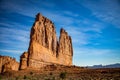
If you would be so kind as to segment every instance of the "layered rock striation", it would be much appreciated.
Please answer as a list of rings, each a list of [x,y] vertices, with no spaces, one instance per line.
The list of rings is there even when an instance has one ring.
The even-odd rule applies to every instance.
[[[73,48],[72,47],[72,40],[71,38],[66,31],[62,28],[60,32],[59,42],[57,39],[56,32],[54,25],[50,20],[43,16],[39,13],[36,15],[36,17],[35,21],[31,29],[30,40],[28,51],[29,52],[24,52],[21,56],[20,65],[20,69],[24,69],[28,67],[39,68],[47,65],[54,64],[68,65],[72,65]]]

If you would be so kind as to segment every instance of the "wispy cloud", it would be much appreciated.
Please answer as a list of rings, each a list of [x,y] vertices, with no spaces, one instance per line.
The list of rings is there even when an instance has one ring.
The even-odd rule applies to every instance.
[[[1,32],[0,37],[1,35],[1,40],[4,40],[8,38],[8,39],[12,39],[20,41],[25,41],[26,43],[29,39],[29,31],[21,30],[9,28],[0,28],[1,31],[0,34]]]
[[[82,23],[85,25],[82,25],[80,29],[82,30],[80,31],[89,32],[90,31],[98,33],[102,33],[102,30],[106,28],[102,23],[97,21],[93,21],[89,19],[86,19],[81,22]]]
[[[71,12],[72,11],[63,11],[63,15],[64,14],[68,16],[74,17],[78,17],[79,15],[79,14]]]
[[[57,23],[57,24],[62,25],[69,25],[73,23],[74,21],[74,19],[70,17],[64,16],[62,13],[50,12],[45,11],[44,14],[45,15],[50,19]]]
[[[88,35],[87,34],[83,32],[81,32],[78,28],[74,28],[73,26],[73,28],[69,27],[70,28],[66,28],[67,32],[69,32],[69,33],[72,38],[73,43],[76,44],[84,45],[89,43],[89,39],[88,41],[89,37],[88,39],[89,35],[88,37],[84,37]]]
[[[34,17],[34,13],[35,15],[37,10],[38,12],[39,8],[38,8],[32,4],[28,1],[22,1],[24,0],[19,1],[19,3],[15,0],[9,1],[5,0],[1,2],[1,8],[7,11],[8,9],[9,13],[11,12],[15,12],[26,16],[33,17]],[[29,8],[28,10],[28,5],[30,5]],[[30,14],[30,12],[31,12],[31,13]]]
[[[46,1],[35,1],[29,0],[31,1],[25,1],[23,0],[19,1],[19,4],[18,1],[14,0],[10,1],[5,0],[1,2],[1,8],[9,12],[9,13],[12,12],[18,13],[23,15],[26,16],[33,17],[34,19],[35,15],[35,14],[39,13],[37,12],[46,13],[47,10],[49,14],[50,11],[51,13],[50,8],[52,9],[53,7],[53,9],[57,6],[56,5],[54,2]],[[50,9],[45,9],[48,8]],[[51,10],[54,11],[55,11],[55,10]]]
[[[72,37],[73,43],[75,44],[84,45],[91,44],[90,40],[93,39],[101,38],[102,34],[101,34],[103,29],[106,27],[102,26],[104,25],[96,21],[93,21],[95,22],[89,20],[85,20],[88,21],[88,22],[84,24],[80,24],[80,22],[77,23],[81,25],[78,25],[77,27],[73,25],[72,27],[72,25],[68,27],[65,27],[65,28],[67,31]],[[88,32],[93,32],[91,34]],[[94,32],[94,36],[93,34]],[[94,44],[96,44],[95,42]]]
[[[9,53],[20,54],[26,50],[27,50],[29,43],[29,31],[23,30],[21,29],[7,28],[0,27],[0,31],[1,29],[0,34],[0,38],[1,36],[0,43],[1,45],[0,46],[1,50],[0,48],[0,52],[5,53]]]
[[[67,25],[69,25],[73,23],[74,22],[74,18],[64,15],[66,14],[72,16],[78,16],[78,14],[75,14],[69,11],[64,11],[64,12],[60,10],[51,10],[51,12],[48,8],[47,10],[46,7],[50,7],[53,8],[57,5],[53,3],[43,2],[40,3],[39,1],[33,1],[31,4],[31,0],[30,2],[28,1],[20,1],[19,4],[15,1],[13,0],[15,2],[9,1],[3,1],[2,5],[1,5],[3,9],[7,10],[5,11],[9,10],[9,12],[15,12],[25,16],[33,17],[34,18],[36,13],[40,12],[45,16],[47,17],[58,24],[62,25],[63,23]],[[36,6],[37,3],[38,5],[38,3],[44,6],[37,6],[39,5]],[[27,4],[30,5],[28,8]],[[25,5],[23,5],[24,2]],[[33,2],[35,4],[32,4]],[[13,7],[12,9],[10,8]]]
[[[108,55],[109,54],[110,55],[115,53],[115,50],[108,49],[94,48],[82,47],[83,48],[79,47],[81,48],[76,48],[74,53],[76,54],[74,55]]]
[[[19,50],[12,50],[4,49],[0,49],[0,53],[1,52],[7,53],[5,52],[9,53],[20,54],[23,52]]]
[[[85,0],[81,2],[78,2],[81,4],[92,11],[93,15],[94,15],[101,20],[106,22],[111,23],[114,25],[116,25],[114,26],[120,28],[119,25],[120,25],[119,21],[120,17],[119,13],[120,15],[120,8],[119,10],[120,5],[118,1],[119,0],[101,0],[95,1],[91,0],[87,1],[89,0]]]
[[[75,48],[74,51],[74,57],[73,55],[74,61],[73,59],[74,63],[74,64],[79,65],[87,66],[88,65],[102,64],[106,65],[104,64],[109,64],[113,63],[118,62],[120,61],[119,59],[119,55],[120,51],[118,50],[112,49],[106,48],[108,49],[100,48],[95,48],[81,47],[77,47],[79,48]]]
[[[0,25],[3,26],[7,26],[11,27],[13,25],[3,22],[5,23],[1,22],[0,21]]]
[[[110,24],[112,24],[119,28],[120,23],[119,22],[119,18],[120,18],[119,14],[120,12],[118,3],[115,2],[118,0],[96,0],[98,1],[92,0],[73,0],[75,1],[62,0],[58,2],[53,0],[49,1],[43,0],[45,1],[35,0],[37,1],[31,0],[28,1],[24,0],[20,0],[19,2],[15,0],[9,0],[11,1],[3,0],[2,0],[0,4],[1,4],[0,7],[1,10],[5,11],[6,14],[13,14],[11,13],[17,14],[21,16],[23,16],[21,19],[24,19],[23,17],[25,17],[32,19],[35,18],[35,13],[36,15],[39,11],[40,12],[45,16],[54,22],[58,33],[61,27],[65,28],[65,29],[72,38],[74,49],[74,54],[79,57],[89,55],[93,56],[96,55],[106,55],[114,53],[116,52],[115,51],[108,48],[109,49],[95,48],[87,48],[90,47],[94,47],[90,45],[101,45],[99,42],[99,38],[104,36],[105,35],[103,31],[104,30],[106,29],[106,22]],[[19,21],[18,23],[14,20],[16,22],[12,22],[11,18],[4,16],[6,17],[1,17],[1,19],[4,18],[4,20],[1,20],[0,25],[0,36],[1,38],[0,43],[2,43],[2,47],[0,51],[3,52],[18,53],[22,53],[27,47],[28,49],[29,37],[30,29],[31,25],[29,27],[24,25],[26,25],[27,24],[22,24],[22,20],[20,25]],[[7,46],[11,45],[12,48],[8,47],[6,49],[6,44]],[[66,3],[65,5],[61,5],[62,3]],[[18,17],[16,18],[15,16],[15,19],[19,19]],[[81,59],[77,59],[78,62]],[[28,24],[30,24],[30,23],[25,22]],[[2,14],[5,12],[1,12]],[[94,41],[96,42],[92,42],[92,40]],[[9,20],[6,19],[10,18],[9,19]],[[30,22],[33,23],[33,21]],[[109,43],[108,39],[106,42],[108,41]],[[116,53],[117,55],[118,53],[118,52]],[[87,46],[89,47],[84,47]],[[114,10],[113,8],[114,6]],[[23,48],[24,46],[24,50]]]

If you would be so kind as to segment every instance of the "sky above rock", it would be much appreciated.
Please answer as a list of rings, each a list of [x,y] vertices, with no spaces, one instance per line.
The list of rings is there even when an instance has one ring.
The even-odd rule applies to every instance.
[[[101,64],[105,65],[107,64],[120,63],[120,0],[0,0],[0,55],[7,55],[13,57],[15,57],[19,62],[19,56],[25,51],[27,51],[29,44],[29,40],[30,30],[33,24],[35,19],[35,15],[40,12],[43,16],[45,16],[51,20],[52,20],[56,28],[57,36],[58,37],[59,37],[60,27],[64,28],[72,38],[74,53],[73,60],[73,64],[83,66]]]

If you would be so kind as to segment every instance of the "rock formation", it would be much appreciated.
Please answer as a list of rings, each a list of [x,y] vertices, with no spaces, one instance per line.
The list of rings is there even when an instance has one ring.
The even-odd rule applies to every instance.
[[[12,58],[8,56],[0,56],[0,73],[3,72],[10,71],[11,70],[15,70],[15,71],[19,70],[19,63],[14,59],[16,58]]]
[[[56,31],[54,25],[50,20],[43,16],[39,13],[36,16],[35,22],[34,23],[31,29],[30,40],[28,51],[23,53],[20,57],[20,66],[19,64],[16,60],[10,57],[6,56],[0,56],[0,73],[3,72],[11,70],[25,69],[28,68],[37,68],[37,69],[48,65],[55,64],[65,65],[69,66],[72,65],[73,48],[72,47],[72,40],[70,36],[68,34],[64,29],[61,29],[60,34],[59,41],[57,40]]]
[[[28,67],[27,66],[28,54],[29,53],[25,52],[20,56],[20,69],[24,69]]]
[[[72,65],[72,59],[73,53],[72,46],[72,42],[71,38],[64,29],[61,29],[60,34],[59,42],[57,39],[56,32],[54,25],[50,20],[43,16],[39,13],[36,15],[36,18],[32,28],[31,27],[30,41],[29,45],[28,52],[24,52],[21,56],[20,65],[20,69],[24,69],[28,67],[37,68],[39,68],[47,65],[54,64],[68,65]]]
[[[66,64],[64,65],[68,64],[66,65],[71,65],[72,63],[73,50],[72,47],[72,41],[70,36],[68,36],[67,32],[63,29],[62,28],[60,32],[59,45],[58,50],[58,54],[59,58],[58,56],[59,60],[60,65],[61,64]]]
[[[28,50],[28,54],[27,52],[22,54],[21,56],[20,65],[20,69],[24,69],[28,67],[39,68],[47,65],[54,64],[68,65],[72,65],[72,59],[73,53],[72,46],[72,42],[71,38],[64,29],[61,29],[60,35],[59,42],[58,42],[56,34],[56,31],[54,25],[50,20],[43,16],[39,13],[36,16],[36,18],[32,28],[31,27],[30,41]]]

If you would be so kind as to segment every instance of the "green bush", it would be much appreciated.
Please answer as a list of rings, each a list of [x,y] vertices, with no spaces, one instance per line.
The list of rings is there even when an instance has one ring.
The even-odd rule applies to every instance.
[[[48,78],[44,79],[47,80],[51,80]]]
[[[50,71],[50,75],[53,75],[52,71],[51,73]]]
[[[23,79],[27,79],[27,77],[28,76],[24,75]]]
[[[55,77],[52,77],[52,80],[55,80]]]
[[[19,80],[19,76],[18,78],[17,76],[15,80]]]
[[[68,73],[64,72],[61,72],[60,75],[60,77],[62,80],[66,78],[66,74]]]
[[[0,74],[0,80],[2,80],[2,76]]]
[[[33,75],[33,72],[30,72],[30,75]]]

